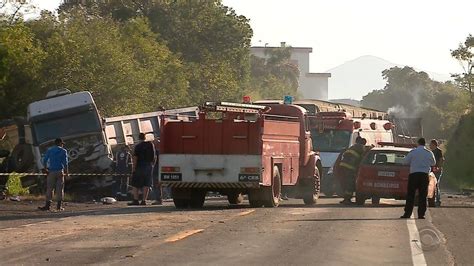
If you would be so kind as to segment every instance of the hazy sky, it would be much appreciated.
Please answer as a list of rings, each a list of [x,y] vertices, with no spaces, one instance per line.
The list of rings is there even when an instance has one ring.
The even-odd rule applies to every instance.
[[[356,1],[352,0],[223,0],[224,4],[235,9],[237,13],[250,19],[250,23],[254,31],[252,45],[279,45],[282,40],[292,46],[314,47],[311,59],[311,72],[322,72],[363,55],[374,55],[395,63],[413,66],[423,70],[447,74],[461,71],[459,64],[450,57],[450,49],[455,49],[470,33],[474,34],[474,0],[453,0],[449,1],[435,0],[360,0]],[[33,0],[44,8],[53,9],[58,6],[59,0]]]

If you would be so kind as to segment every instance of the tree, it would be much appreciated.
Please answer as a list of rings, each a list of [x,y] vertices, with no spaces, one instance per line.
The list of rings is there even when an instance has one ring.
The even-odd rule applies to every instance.
[[[42,96],[43,92],[36,84],[40,77],[42,63],[46,55],[44,51],[35,39],[33,34],[29,28],[23,23],[16,23],[11,25],[5,25],[0,28],[0,119],[9,118],[15,116],[22,116],[26,114],[26,106],[32,101]]]
[[[385,88],[380,90],[376,90],[363,97],[362,104],[363,106],[385,111],[387,111],[391,114],[400,117],[421,117],[426,138],[447,138],[453,130],[460,116],[464,113],[468,106],[468,98],[465,91],[459,90],[457,86],[451,82],[447,82],[443,83],[434,81],[424,72],[418,72],[410,67],[399,68],[399,66],[383,71],[383,76],[387,81]]]
[[[218,95],[227,100],[238,100],[242,95],[249,81],[249,52],[252,33],[248,20],[243,16],[238,16],[234,10],[223,5],[220,0],[206,1],[171,1],[137,0],[124,0],[120,1],[101,1],[97,3],[87,3],[81,4],[76,1],[65,1],[61,7],[62,13],[77,5],[81,5],[90,14],[98,14],[104,17],[110,16],[118,21],[123,22],[139,17],[147,18],[158,42],[163,43],[180,59],[187,71],[187,78],[189,82],[189,97],[194,104],[199,104],[206,100],[214,98]]]
[[[251,57],[251,79],[249,92],[252,97],[258,99],[282,99],[286,95],[297,96],[297,90],[299,85],[298,81],[300,72],[297,65],[293,64],[290,60],[291,51],[289,47],[284,47],[282,48],[270,48],[265,51],[265,58],[261,58],[254,56]]]
[[[468,90],[470,94],[471,100],[473,100],[473,95],[472,91],[474,84],[474,76],[473,72],[474,64],[474,36],[470,35],[466,39],[464,43],[460,43],[457,49],[451,51],[451,55],[458,60],[462,67],[464,72],[459,74],[452,75],[460,85]]]

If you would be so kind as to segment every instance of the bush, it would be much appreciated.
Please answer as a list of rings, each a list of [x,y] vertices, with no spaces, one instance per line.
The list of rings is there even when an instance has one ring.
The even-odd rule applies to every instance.
[[[472,156],[471,154],[474,149],[474,142],[472,139],[474,135],[474,113],[470,111],[470,113],[462,117],[454,133],[448,142],[446,156],[446,163],[445,167],[446,171],[446,177],[450,183],[458,188],[474,188],[474,168],[472,165]]]
[[[7,195],[12,196],[27,195],[29,194],[29,190],[27,188],[23,188],[21,182],[20,175],[13,173],[9,176],[6,186],[7,194]]]

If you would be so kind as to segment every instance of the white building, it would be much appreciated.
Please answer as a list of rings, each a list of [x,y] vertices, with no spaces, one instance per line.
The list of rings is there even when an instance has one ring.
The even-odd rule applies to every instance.
[[[330,73],[310,73],[309,71],[310,67],[309,56],[312,51],[312,47],[289,47],[291,52],[291,62],[298,66],[300,71],[299,84],[298,92],[302,95],[304,99],[309,99],[328,100],[328,80],[331,75]],[[266,57],[265,52],[266,49],[279,48],[279,47],[257,47],[251,47],[252,54],[258,57],[264,58]],[[284,42],[281,42],[282,47],[286,46]]]

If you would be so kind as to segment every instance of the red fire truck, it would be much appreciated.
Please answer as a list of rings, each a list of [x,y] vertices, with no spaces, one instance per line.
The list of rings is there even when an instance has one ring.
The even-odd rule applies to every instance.
[[[277,104],[269,106],[223,102],[207,102],[200,108],[199,119],[192,121],[170,121],[163,116],[160,149],[160,178],[163,184],[172,188],[174,204],[178,208],[199,208],[203,206],[207,191],[215,191],[228,196],[229,203],[234,204],[242,203],[242,194],[248,194],[250,205],[254,207],[277,207],[281,199],[282,191],[287,195],[303,199],[305,204],[315,204],[319,196],[320,168],[321,164],[319,158],[312,150],[312,141],[308,126],[305,122],[307,117],[305,109],[295,105]]]

